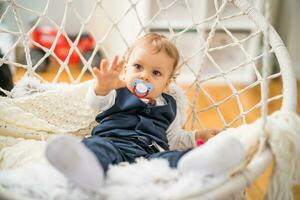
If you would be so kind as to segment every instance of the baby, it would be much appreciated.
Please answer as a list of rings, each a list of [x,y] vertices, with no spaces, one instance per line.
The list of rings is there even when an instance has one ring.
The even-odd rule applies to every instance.
[[[166,159],[171,167],[177,167],[180,160],[182,168],[193,171],[196,162],[200,162],[203,156],[203,152],[193,148],[197,139],[206,140],[219,132],[215,130],[185,132],[182,128],[181,121],[182,114],[177,109],[176,101],[172,96],[165,93],[174,78],[179,59],[178,49],[164,36],[154,33],[149,33],[136,41],[126,54],[124,59],[115,56],[110,65],[106,60],[101,61],[100,68],[92,68],[97,79],[87,93],[87,102],[94,108],[100,110],[95,120],[99,123],[92,131],[91,136],[84,138],[82,142],[75,138],[68,136],[62,136],[55,139],[47,146],[46,155],[51,164],[76,184],[87,190],[98,191],[104,181],[104,176],[110,165],[125,162],[134,163],[136,158],[143,157],[147,159],[160,158]],[[216,164],[214,160],[209,161],[212,165]]]

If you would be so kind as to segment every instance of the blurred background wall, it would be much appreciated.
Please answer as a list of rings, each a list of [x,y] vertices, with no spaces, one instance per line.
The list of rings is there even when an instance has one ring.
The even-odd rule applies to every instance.
[[[300,80],[300,36],[299,38],[300,30],[300,1],[298,0],[280,0],[279,3],[276,19],[275,23],[275,27],[278,32],[286,45],[291,57],[295,71],[297,79]]]

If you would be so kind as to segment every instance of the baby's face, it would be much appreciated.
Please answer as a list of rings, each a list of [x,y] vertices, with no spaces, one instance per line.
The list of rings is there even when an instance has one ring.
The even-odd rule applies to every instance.
[[[153,88],[149,94],[145,97],[151,98],[155,98],[159,96],[164,92],[168,85],[171,79],[170,79],[173,69],[174,59],[170,58],[165,52],[161,51],[156,53],[152,46],[145,44],[140,44],[135,47],[131,53],[125,71],[125,81],[127,86],[132,93],[133,91],[133,82],[137,79],[141,79],[144,81],[152,84]]]

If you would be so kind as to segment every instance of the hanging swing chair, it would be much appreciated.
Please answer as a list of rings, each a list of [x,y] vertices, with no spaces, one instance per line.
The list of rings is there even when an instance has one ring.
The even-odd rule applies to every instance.
[[[117,1],[124,10],[109,6],[111,1],[84,1],[92,6],[84,17],[84,7],[81,11],[75,8],[78,1],[68,0],[61,9],[63,14],[58,22],[51,18],[50,8],[54,1],[46,0],[39,9],[33,9],[24,3],[12,0],[4,1],[5,10],[0,19],[1,24],[11,14],[15,22],[14,29],[1,28],[1,34],[8,34],[14,36],[15,40],[10,50],[0,57],[0,65],[12,65],[24,72],[11,91],[0,89],[7,96],[0,99],[0,199],[173,199],[245,199],[245,189],[249,186],[273,163],[272,173],[267,193],[267,199],[293,199],[291,187],[300,182],[300,133],[300,120],[296,113],[296,82],[287,50],[277,33],[265,18],[247,0],[204,1],[198,5],[200,1],[177,0],[163,1]],[[205,113],[214,111],[219,121],[215,123],[222,125],[223,131],[216,136],[229,135],[238,139],[247,153],[244,160],[227,174],[211,177],[196,173],[184,174],[175,169],[171,169],[165,161],[140,159],[134,164],[129,165],[125,163],[111,167],[108,172],[106,183],[97,193],[90,193],[75,186],[49,164],[45,159],[44,152],[48,140],[61,133],[68,133],[82,138],[89,134],[95,125],[94,121],[96,114],[85,102],[85,94],[92,81],[82,81],[84,76],[94,77],[92,70],[94,58],[100,55],[112,58],[116,52],[125,51],[134,39],[150,31],[159,31],[167,33],[168,37],[177,45],[181,55],[180,70],[176,83],[169,89],[169,93],[174,96],[178,103],[178,109],[184,109],[186,103],[190,109],[183,123],[187,129],[206,128]],[[52,28],[53,40],[49,47],[32,37],[46,21]],[[229,87],[230,93],[222,99],[214,99],[206,89],[208,84],[221,82]],[[242,59],[236,59],[237,63],[231,63],[229,68],[218,61],[217,52],[230,52],[231,47],[239,50]],[[252,26],[244,37],[237,37],[229,22],[235,23],[234,19],[242,19]],[[179,14],[170,12],[177,6],[183,6],[190,19],[183,28],[171,20]],[[246,107],[242,98],[244,92],[260,89],[261,98],[255,105]],[[45,62],[51,62],[60,67],[52,80],[45,80],[38,67],[46,67]],[[228,101],[235,101],[239,113],[229,120],[223,116],[223,108]],[[73,40],[67,32],[70,12],[74,15],[79,28],[77,35]],[[268,83],[274,79],[282,81],[282,93],[270,96]],[[8,57],[18,47],[23,46],[25,62],[14,61]],[[94,42],[92,50],[79,48],[83,43],[83,35],[87,29],[89,34],[84,38],[92,38]],[[72,71],[74,56],[81,60],[81,68],[78,77],[74,79]],[[190,97],[190,103],[185,102],[180,89],[175,85],[186,78],[190,79],[184,84],[185,92]],[[281,108],[268,116],[268,104],[274,101],[281,101]],[[230,41],[224,44],[215,45],[218,33],[223,33]],[[234,76],[245,80],[244,87],[237,89],[232,80]],[[64,57],[58,47],[62,38],[69,49]],[[249,123],[248,116],[259,110],[262,116],[254,122]],[[24,21],[27,13],[36,17],[29,28]],[[277,62],[280,69],[271,73],[271,58]],[[68,75],[70,84],[58,83],[62,74]],[[254,49],[264,46],[262,50],[250,52],[246,45],[259,44]],[[154,14],[144,14],[151,3],[155,5]],[[200,7],[209,5],[216,12],[210,13]],[[199,103],[204,99],[210,104],[199,108]],[[42,53],[38,59],[33,59],[36,49]],[[189,54],[183,48],[188,45],[189,50],[195,47],[195,51]],[[97,32],[94,25],[98,23],[102,30]],[[192,35],[196,38],[183,41],[185,37]],[[156,22],[160,20],[164,28]],[[112,12],[120,13],[113,17]]]

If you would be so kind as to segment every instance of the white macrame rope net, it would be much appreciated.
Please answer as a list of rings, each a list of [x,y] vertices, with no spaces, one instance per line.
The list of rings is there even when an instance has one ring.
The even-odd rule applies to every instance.
[[[255,109],[262,108],[263,128],[267,123],[268,103],[282,98],[281,110],[294,112],[296,107],[296,86],[289,57],[285,47],[277,33],[261,15],[245,0],[220,1],[216,0],[212,1],[216,12],[210,16],[198,19],[192,14],[194,8],[188,0],[182,1],[177,0],[169,1],[168,5],[164,1],[156,0],[158,11],[146,20],[140,16],[139,8],[142,1],[127,0],[128,6],[115,20],[106,9],[104,0],[94,1],[87,17],[82,17],[75,7],[73,0],[66,1],[63,16],[60,25],[47,15],[50,0],[45,1],[44,9],[39,11],[26,7],[13,0],[4,0],[7,6],[1,17],[0,22],[4,21],[9,12],[12,12],[17,26],[17,30],[12,30],[0,28],[1,32],[13,35],[16,39],[10,50],[0,59],[0,64],[11,64],[26,70],[24,76],[35,76],[43,80],[43,76],[35,71],[41,63],[50,56],[58,63],[59,68],[51,83],[57,83],[63,71],[65,71],[71,83],[78,84],[87,70],[91,72],[91,63],[98,49],[102,50],[108,58],[112,58],[113,54],[110,49],[105,49],[105,44],[112,33],[117,33],[124,46],[124,51],[131,45],[124,33],[121,24],[128,15],[133,13],[136,18],[139,28],[134,34],[135,39],[146,32],[152,31],[152,26],[160,16],[167,24],[168,35],[176,44],[181,37],[189,32],[194,31],[202,42],[200,48],[188,55],[179,48],[181,59],[179,67],[189,71],[192,76],[186,91],[195,90],[193,98],[190,104],[191,110],[187,118],[192,120],[191,128],[198,126],[206,128],[199,117],[200,113],[212,110],[216,112],[222,124],[225,129],[234,125],[239,119],[243,123],[247,122],[247,115]],[[251,183],[265,168],[272,158],[272,154],[265,141],[263,142],[258,153],[251,160],[241,173],[233,177],[231,181],[216,189],[209,192],[207,197],[219,197],[245,187]],[[82,35],[96,11],[101,11],[103,15],[110,24],[100,38],[92,30],[88,30],[96,42],[92,55],[87,61],[77,46]],[[57,34],[50,49],[46,48],[31,39],[31,34],[40,24],[44,19],[57,29]],[[213,52],[224,50],[231,47],[237,47],[242,54],[245,60],[228,69],[224,69],[216,60]],[[247,36],[240,39],[227,26],[225,21],[246,15],[255,26],[257,30],[251,30]],[[177,28],[168,17],[168,11],[178,3],[184,3],[191,20],[189,25],[184,28]],[[222,79],[223,83],[227,85],[232,94],[220,100],[214,100],[203,85],[217,79]],[[248,85],[241,89],[236,88],[229,75],[244,68],[250,68],[255,77]],[[240,97],[245,92],[259,86],[262,88],[262,98],[258,103],[249,108],[245,108]],[[69,12],[74,12],[80,26],[77,36],[73,42],[66,31],[67,16]],[[224,118],[220,107],[235,98],[239,111],[239,115],[229,121]],[[61,60],[54,52],[55,47],[61,34],[65,37],[70,46],[70,50],[65,60]],[[74,78],[68,63],[73,52],[77,53],[83,63],[83,67],[78,77]],[[280,77],[282,78],[283,88],[282,93],[271,97],[268,96],[268,81]],[[264,37],[263,41],[265,42],[263,51],[253,55],[249,50],[245,48],[245,43],[257,38]],[[8,59],[8,54],[21,43],[24,48],[26,64],[19,63]],[[26,30],[21,15],[21,10],[29,12],[38,17],[33,26]],[[31,61],[30,48],[32,44],[43,50],[45,54],[34,66]],[[218,30],[223,31],[232,42],[216,46],[211,45]],[[280,67],[280,71],[273,74],[268,73],[269,60],[271,55],[275,55]],[[210,105],[198,109],[199,92],[209,101]],[[228,5],[235,6],[240,11],[224,16],[224,11]],[[215,70],[215,74],[203,75],[208,61]],[[198,65],[194,66],[189,62],[198,57]],[[1,91],[13,97],[13,93],[0,88]],[[259,69],[259,63],[263,59],[262,75]]]
[[[98,49],[101,48],[110,59],[114,55],[103,47],[105,42],[113,31],[117,32],[120,39],[124,44],[126,48],[130,45],[119,26],[129,13],[134,13],[140,27],[135,33],[137,37],[150,30],[152,25],[159,16],[168,22],[167,29],[169,30],[170,38],[176,42],[181,36],[190,31],[196,31],[199,38],[203,40],[201,47],[186,57],[179,48],[182,60],[179,67],[191,72],[189,79],[192,80],[188,87],[187,92],[195,87],[195,91],[193,99],[190,105],[192,109],[188,117],[192,119],[192,128],[194,128],[196,123],[201,127],[206,128],[201,123],[199,117],[199,113],[211,110],[215,110],[224,128],[230,127],[237,121],[242,120],[242,123],[246,123],[246,116],[254,110],[262,106],[262,101],[245,110],[240,97],[242,93],[252,89],[262,84],[263,80],[260,73],[258,64],[259,60],[269,55],[280,51],[282,43],[272,45],[261,53],[253,55],[243,45],[255,37],[260,37],[266,26],[265,24],[257,24],[257,30],[251,31],[247,37],[239,39],[224,25],[224,21],[247,15],[251,18],[251,13],[248,14],[250,7],[245,7],[244,1],[219,1],[215,0],[213,5],[216,12],[212,15],[203,19],[194,19],[189,1],[184,1],[174,0],[167,4],[163,1],[157,1],[158,11],[148,21],[144,22],[137,10],[142,1],[128,1],[128,6],[123,12],[121,16],[114,21],[104,6],[105,2],[104,0],[95,1],[88,15],[84,19],[74,7],[74,1],[67,1],[64,10],[64,14],[60,24],[58,24],[47,15],[47,11],[49,4],[49,0],[47,0],[43,9],[39,11],[28,8],[21,5],[16,1],[7,1],[7,7],[0,21],[4,19],[9,10],[13,11],[18,31],[12,31],[1,28],[2,32],[8,33],[13,35],[17,38],[14,44],[4,57],[0,59],[0,64],[5,63],[26,69],[25,75],[33,75],[43,79],[35,70],[50,55],[57,61],[60,67],[52,81],[53,83],[57,82],[62,72],[65,71],[71,83],[79,83],[86,70],[91,71],[91,65],[92,59]],[[100,10],[110,23],[110,25],[101,38],[97,37],[93,30],[88,31],[94,37],[96,44],[92,55],[87,61],[83,56],[77,46],[80,38],[95,12]],[[245,58],[243,62],[228,69],[223,69],[216,61],[212,54],[213,52],[227,49],[233,46],[238,48],[242,53]],[[50,24],[57,29],[57,34],[50,49],[45,48],[40,44],[31,39],[31,33],[38,27],[42,20],[46,20]],[[168,10],[175,6],[179,1],[184,3],[191,17],[190,25],[182,30],[178,30],[171,25],[169,17],[167,19]],[[216,102],[203,87],[203,84],[216,79],[221,79],[230,89],[232,94]],[[253,69],[248,73],[254,72],[253,82],[238,91],[231,81],[228,79],[228,75],[238,70],[246,67]],[[67,16],[70,11],[77,17],[80,28],[77,36],[73,42],[65,30]],[[220,108],[229,101],[235,99],[240,113],[233,119],[229,121],[224,118]],[[70,48],[68,55],[64,61],[58,58],[54,51],[54,49],[61,34],[66,38]],[[68,63],[70,59],[71,55],[74,51],[79,55],[83,63],[83,67],[79,76],[75,79],[72,74]],[[7,59],[7,54],[13,50],[21,42],[23,45],[27,64],[21,64]],[[228,44],[212,47],[210,47],[217,30],[223,30],[232,42]],[[23,9],[38,17],[33,26],[26,30],[20,14]],[[33,66],[31,61],[30,48],[31,43],[44,51],[45,55]],[[283,107],[288,107],[296,102],[287,95],[279,94],[268,98],[268,102],[274,101],[282,98],[286,98],[283,102]],[[225,16],[222,14],[228,4],[233,4],[239,7],[241,11]],[[216,72],[203,78],[202,71],[206,64],[205,59],[209,61]],[[199,93],[203,94],[205,98],[209,101],[210,105],[197,110]],[[290,73],[282,69],[277,73],[268,75],[267,79],[270,80],[280,76],[284,73]],[[192,66],[188,63],[197,56],[199,57],[198,66]],[[284,83],[288,81],[283,80],[284,87],[283,92],[287,89],[294,90],[295,86],[291,87]],[[276,44],[278,42],[278,37],[275,33],[271,35],[270,42],[275,41],[273,38],[275,34]],[[210,26],[205,39],[203,26]],[[0,90],[9,95],[10,93],[0,88]],[[256,24],[261,22],[254,20]],[[287,62],[285,57],[283,62]]]

